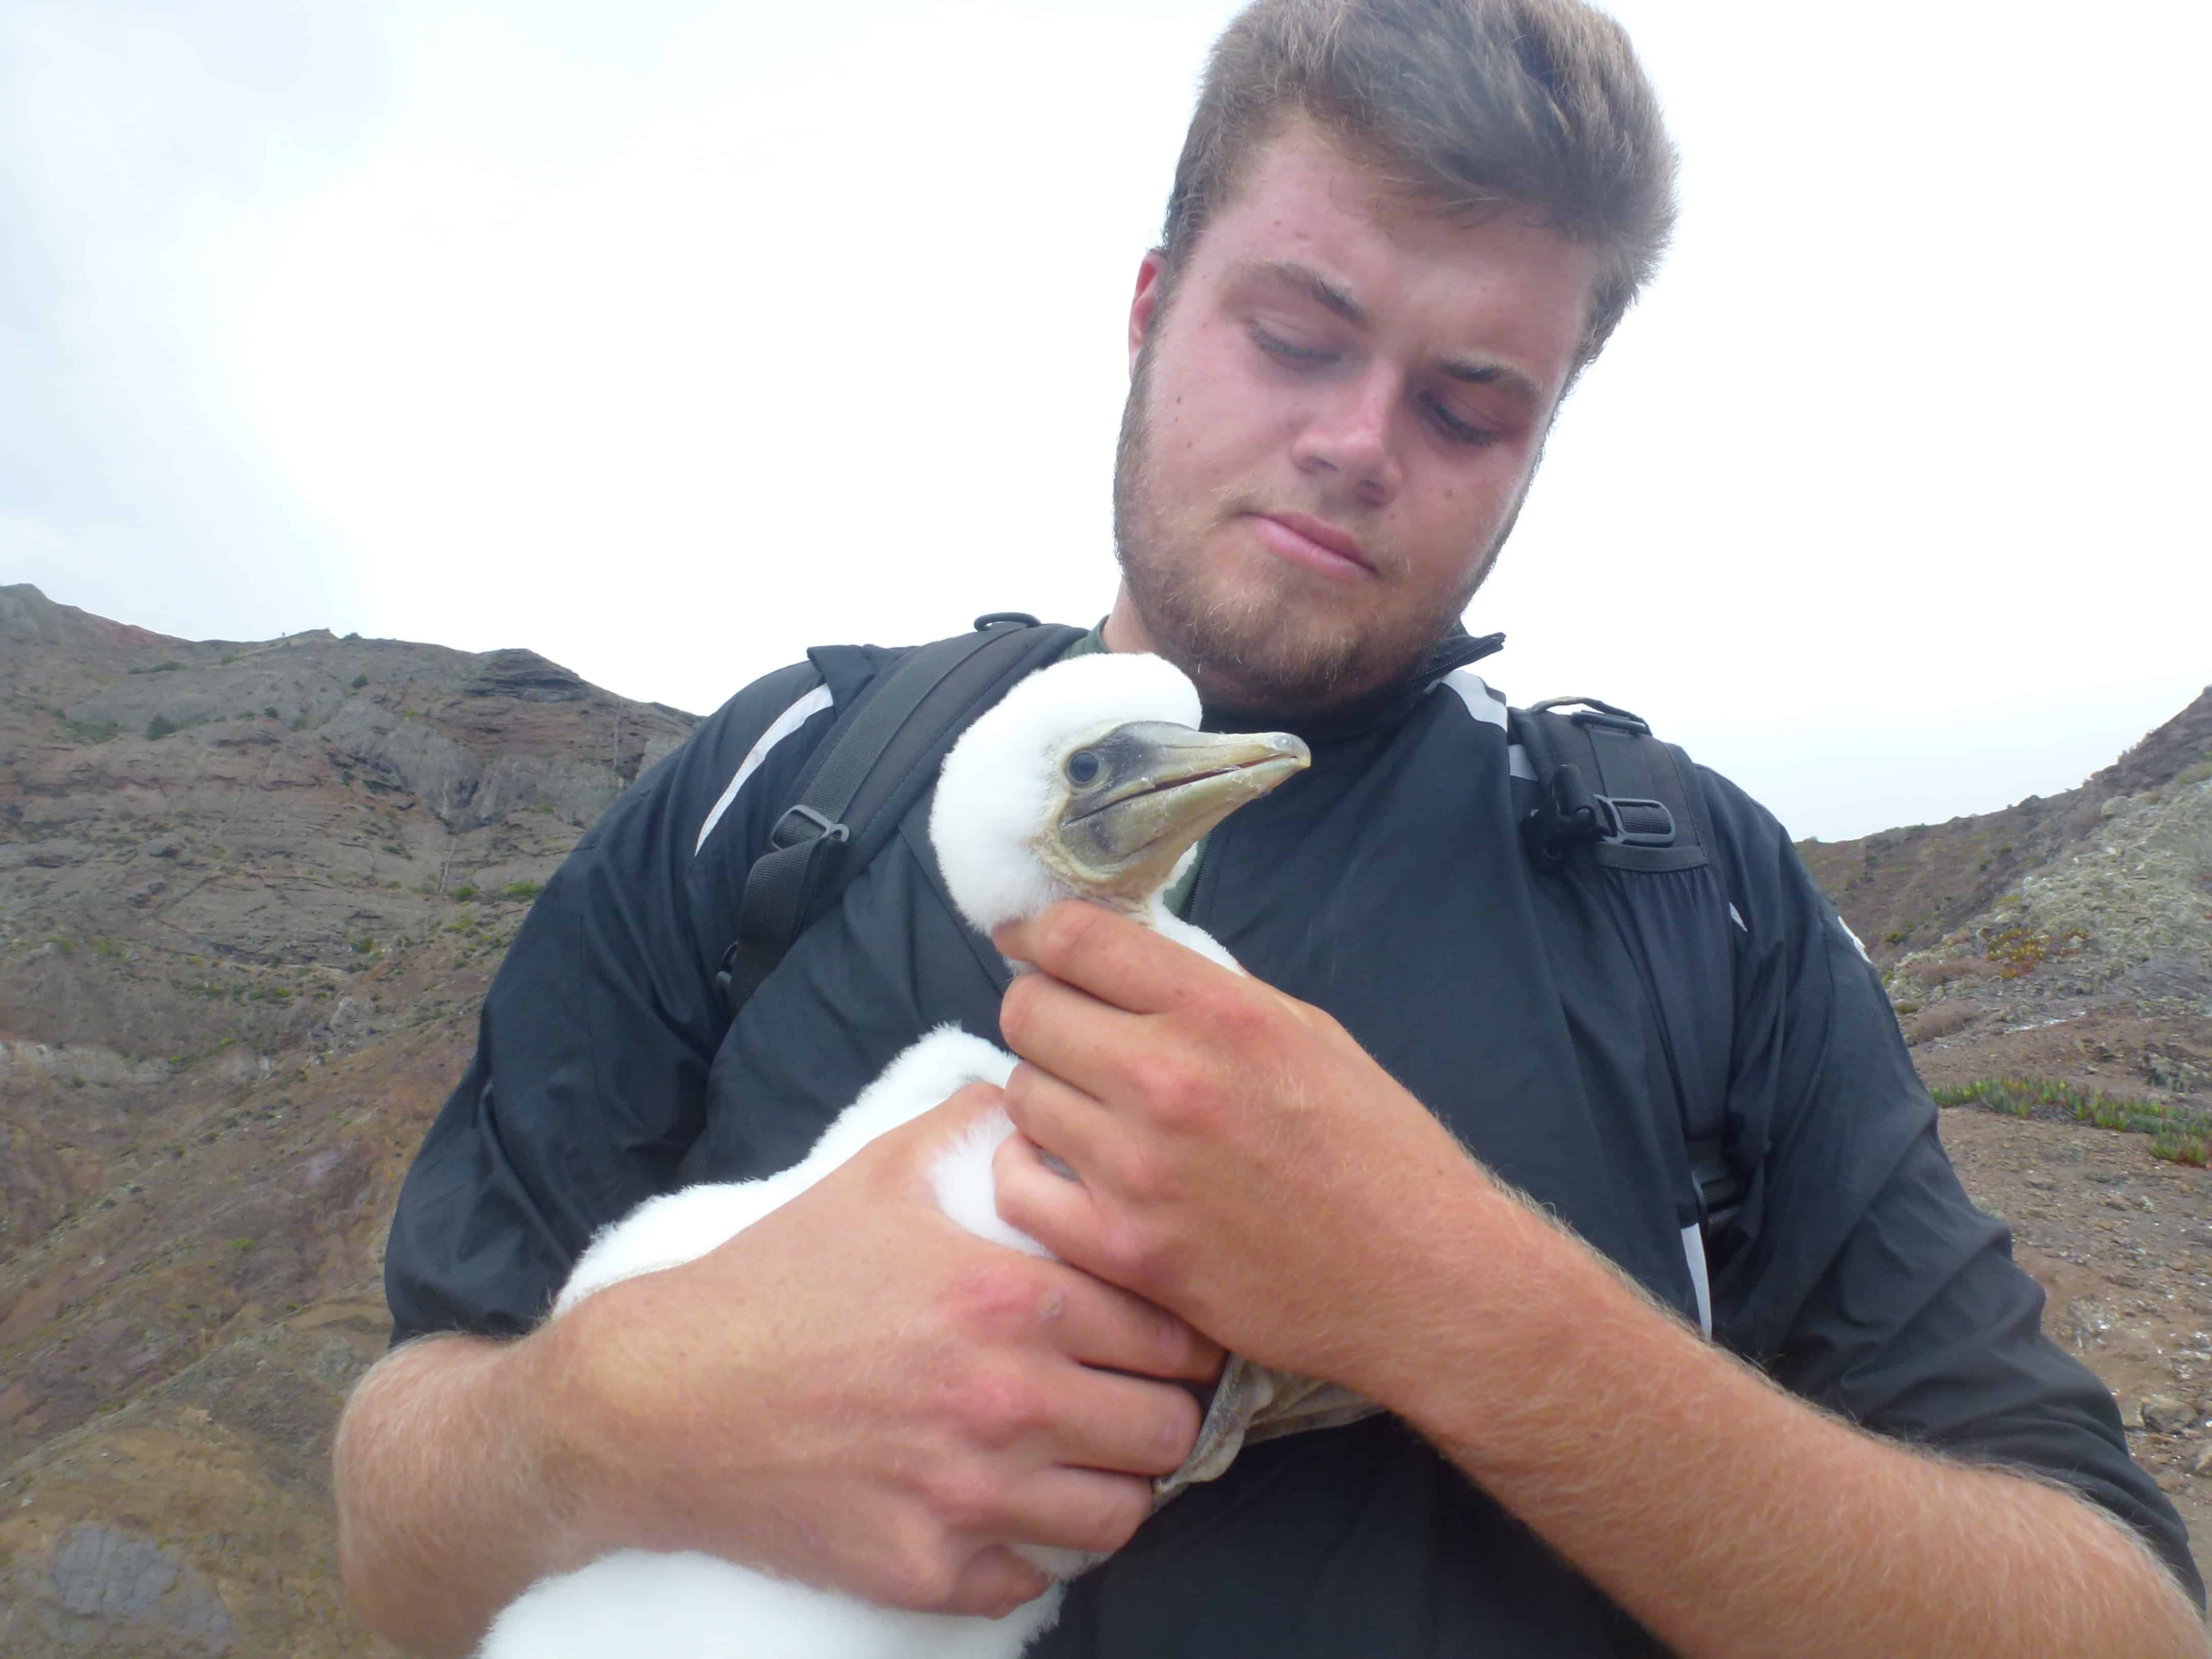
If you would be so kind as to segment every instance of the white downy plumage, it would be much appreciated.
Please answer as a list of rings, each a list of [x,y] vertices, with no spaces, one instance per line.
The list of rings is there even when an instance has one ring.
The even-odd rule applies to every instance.
[[[1026,678],[965,733],[944,763],[930,835],[950,894],[980,932],[1079,896],[1123,910],[1224,965],[1237,966],[1215,940],[1170,913],[1162,898],[1207,828],[1307,765],[1305,745],[1290,736],[1225,737],[1199,732],[1200,700],[1187,677],[1158,657],[1096,653],[1056,664]],[[1024,1550],[1057,1581],[1048,1593],[1000,1620],[899,1611],[790,1582],[706,1554],[620,1551],[571,1574],[538,1583],[500,1615],[479,1650],[480,1659],[606,1659],[646,1653],[656,1659],[1012,1659],[1057,1618],[1066,1578],[1093,1560],[1074,1551]],[[606,1285],[698,1258],[806,1188],[875,1137],[930,1109],[971,1081],[1004,1085],[1016,1061],[984,1040],[945,1025],[908,1048],[832,1123],[801,1164],[762,1181],[699,1186],[654,1199],[599,1235],[562,1289],[553,1317]],[[994,1111],[942,1155],[932,1175],[940,1208],[973,1233],[1020,1250],[1048,1254],[997,1216],[990,1160],[1012,1125]],[[1266,1373],[1237,1371],[1246,1404],[1269,1397]],[[1224,1468],[1243,1430],[1239,1421],[1214,1460]]]

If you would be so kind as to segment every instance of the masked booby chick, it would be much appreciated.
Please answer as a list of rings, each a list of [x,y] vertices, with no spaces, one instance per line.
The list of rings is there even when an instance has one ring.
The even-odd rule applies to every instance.
[[[1188,678],[1158,657],[1100,653],[1054,664],[1024,680],[964,733],[945,761],[930,820],[931,838],[949,891],[969,923],[983,933],[1069,897],[1085,898],[1132,915],[1221,964],[1237,966],[1218,943],[1169,911],[1163,897],[1207,830],[1310,763],[1305,744],[1287,734],[1224,735],[1199,732],[1200,701]],[[1058,1617],[1062,1583],[1001,1620],[906,1612],[785,1581],[705,1553],[623,1551],[533,1587],[499,1616],[479,1651],[480,1659],[599,1659],[647,1651],[673,1659],[1011,1659]],[[1017,1061],[988,1042],[946,1025],[908,1048],[834,1121],[800,1164],[762,1181],[699,1186],[653,1200],[596,1237],[561,1292],[553,1317],[605,1285],[699,1257],[811,1185],[872,1139],[978,1080],[1003,1086]],[[1343,1390],[1264,1371],[1231,1357],[1189,1462],[1157,1486],[1163,1495],[1222,1472],[1246,1436],[1347,1420],[1370,1408]],[[932,1176],[941,1209],[978,1236],[1040,1255],[1049,1254],[997,1216],[991,1158],[1012,1125],[993,1112],[939,1158]],[[1078,1552],[1025,1547],[1023,1553],[1061,1581],[1094,1562]]]

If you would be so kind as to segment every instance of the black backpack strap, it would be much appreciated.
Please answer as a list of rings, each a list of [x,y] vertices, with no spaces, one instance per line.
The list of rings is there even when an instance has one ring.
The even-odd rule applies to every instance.
[[[1595,699],[1566,697],[1510,711],[1508,736],[1528,755],[1540,797],[1520,826],[1524,845],[1539,869],[1597,882],[1617,922],[1654,1015],[1681,1112],[1699,1229],[1707,1257],[1741,1208],[1748,1182],[1727,1156],[1724,1115],[1728,1044],[1735,1018],[1729,927],[1740,925],[1705,850],[1713,838],[1708,808],[1687,753],[1656,738],[1640,717]],[[1642,877],[1659,872],[1703,871],[1686,903],[1681,887],[1652,884]]]
[[[1681,748],[1656,740],[1646,722],[1628,712],[1590,698],[1562,698],[1543,702],[1517,714],[1512,740],[1522,744],[1530,756],[1544,799],[1521,824],[1524,842],[1541,868],[1556,871],[1574,846],[1591,846],[1599,863],[1616,868],[1648,870],[1692,868],[1707,862],[1703,848],[1711,832],[1702,795],[1693,786],[1692,764]],[[1579,705],[1572,714],[1554,712],[1570,705]]]
[[[740,904],[737,936],[722,955],[716,977],[730,1018],[734,1017],[814,917],[827,910],[895,831],[900,820],[928,787],[948,750],[973,720],[1019,679],[1065,651],[1083,632],[1011,611],[979,617],[974,631],[917,647],[864,690],[835,723],[799,781],[799,797],[770,830],[768,849],[750,866]]]

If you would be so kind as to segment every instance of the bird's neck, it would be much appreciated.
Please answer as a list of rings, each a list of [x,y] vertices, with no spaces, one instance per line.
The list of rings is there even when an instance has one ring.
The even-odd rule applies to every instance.
[[[1214,937],[1174,914],[1160,896],[1153,896],[1139,919],[1164,936],[1234,971],[1243,972],[1240,966]]]
[[[1084,899],[1129,917],[1218,964],[1240,973],[1244,970],[1212,936],[1176,915],[1166,904],[1164,895],[1156,893],[1140,900],[1115,896],[1085,895]],[[1030,963],[1007,957],[1010,967],[1017,972],[1030,971]]]

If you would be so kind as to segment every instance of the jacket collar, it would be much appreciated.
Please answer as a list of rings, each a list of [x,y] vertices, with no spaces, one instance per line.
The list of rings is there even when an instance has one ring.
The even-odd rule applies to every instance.
[[[1204,709],[1205,729],[1223,731],[1287,730],[1316,746],[1340,742],[1403,720],[1428,692],[1452,672],[1498,652],[1505,642],[1503,632],[1473,637],[1456,625],[1431,649],[1416,672],[1405,681],[1339,706],[1289,718],[1260,710],[1240,709],[1209,704]]]

